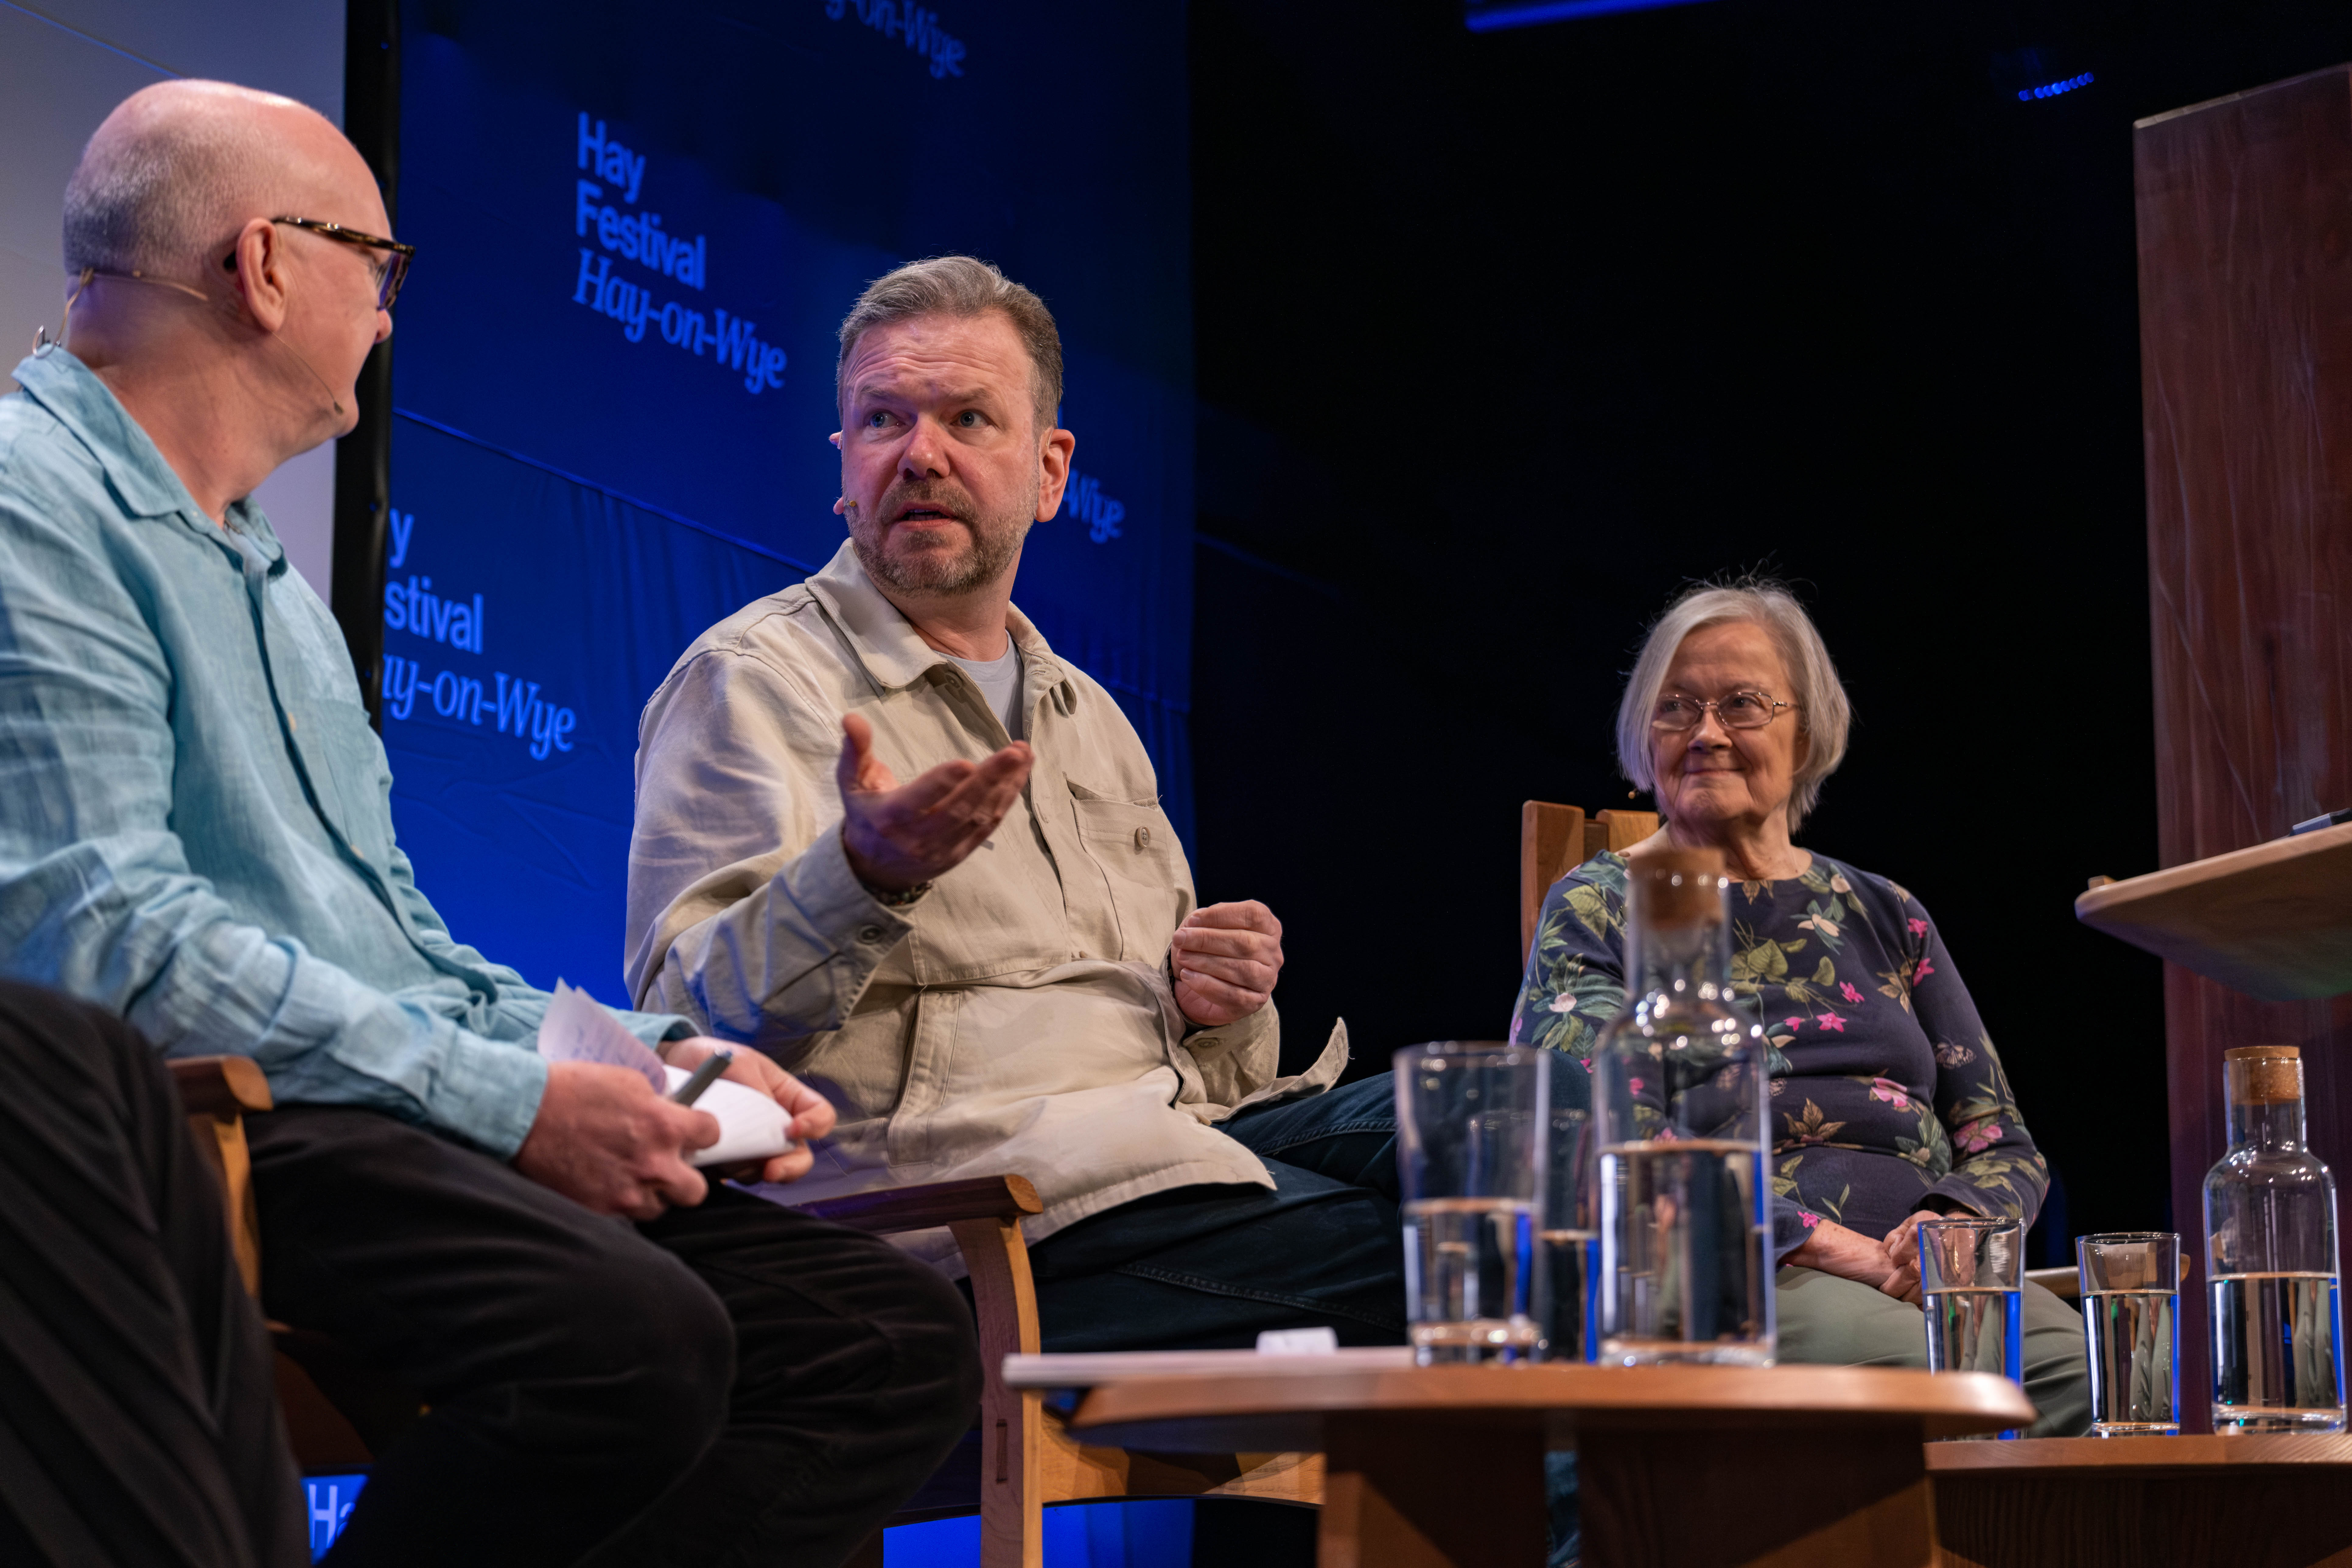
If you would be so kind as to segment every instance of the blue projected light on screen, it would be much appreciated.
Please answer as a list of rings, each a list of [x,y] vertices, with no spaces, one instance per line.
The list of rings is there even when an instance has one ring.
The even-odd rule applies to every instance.
[[[310,1548],[314,1563],[323,1556],[344,1529],[351,1512],[368,1478],[363,1474],[305,1476],[304,1483]]]
[[[1185,147],[1184,22],[1181,7],[1029,8],[855,0],[786,0],[762,7],[538,0],[404,0],[399,228],[420,250],[398,314],[382,693],[397,833],[454,936],[544,987],[559,977],[620,1003],[637,716],[678,655],[709,627],[821,566],[840,546],[835,329],[866,283],[907,258],[955,251],[984,256],[1043,295],[1060,321],[1066,370],[1060,422],[1076,434],[1076,473],[1060,511],[1029,534],[1014,598],[1059,651],[1113,691],[1151,754],[1171,820],[1189,838],[1192,464],[1189,183]],[[1036,156],[1041,89],[1070,133]]]
[[[1043,1510],[1041,1552],[1047,1568],[1192,1568],[1193,1502],[1186,1500],[1056,1507]],[[889,1528],[884,1541],[884,1568],[970,1568],[980,1560],[980,1519],[972,1515]]]

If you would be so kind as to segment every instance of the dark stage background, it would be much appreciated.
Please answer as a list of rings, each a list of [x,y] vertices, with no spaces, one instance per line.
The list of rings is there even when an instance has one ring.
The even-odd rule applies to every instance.
[[[924,8],[859,0],[568,7],[406,0],[401,229],[426,244],[395,339],[394,583],[428,628],[386,627],[387,675],[423,683],[387,727],[403,835],[457,931],[548,984],[558,973],[614,996],[635,706],[701,627],[831,552],[830,328],[858,282],[898,258],[951,248],[987,254],[1047,295],[1073,348],[1068,419],[1101,505],[1038,530],[1019,596],[1062,647],[1117,687],[1152,743],[1205,899],[1263,897],[1287,924],[1283,1003],[1295,1062],[1344,1014],[1366,1073],[1415,1039],[1500,1034],[1517,978],[1515,828],[1521,799],[1628,805],[1607,740],[1620,680],[1645,622],[1686,578],[1760,565],[1795,580],[1813,605],[1858,705],[1853,748],[1803,841],[1903,880],[1937,912],[2064,1187],[2050,1236],[2170,1222],[2158,967],[2072,921],[2085,877],[2152,869],[2156,855],[2130,170],[2132,119],[2352,58],[2352,7],[2322,3],[1910,5],[1723,0],[1474,35],[1446,0]],[[639,202],[595,200],[709,241],[696,288],[592,239],[577,205],[581,112],[646,163]],[[719,309],[785,356],[756,393],[685,329],[625,335],[631,296],[583,280],[583,266],[718,321]],[[485,623],[433,622],[481,595]]]
[[[1800,584],[1845,675],[1858,711],[1850,755],[1800,841],[1902,880],[1935,911],[2066,1193],[2054,1235],[2199,1222],[2168,1213],[2162,1005],[2157,961],[2076,926],[2070,904],[2092,873],[2127,876],[2157,867],[2130,145],[2132,120],[2352,58],[2352,8],[2339,4],[1847,4],[1731,0],[1475,36],[1448,4],[1195,1],[1191,16],[1200,480],[1194,672],[1199,879],[1203,898],[1263,897],[1286,921],[1282,1002],[1295,1062],[1344,1014],[1362,1075],[1417,1039],[1501,1035],[1515,988],[1517,807],[1527,797],[1627,805],[1609,745],[1619,684],[1646,622],[1687,577],[1763,565]],[[2054,97],[2016,96],[2087,71],[2094,79]]]

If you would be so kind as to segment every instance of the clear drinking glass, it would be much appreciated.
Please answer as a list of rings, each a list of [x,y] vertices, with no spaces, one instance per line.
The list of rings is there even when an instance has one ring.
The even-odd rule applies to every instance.
[[[1917,1229],[1920,1282],[1924,1301],[1928,1371],[1935,1373],[1972,1371],[1994,1373],[2022,1384],[2021,1334],[2023,1228],[2016,1219],[1945,1218],[1922,1222]],[[1996,1435],[2006,1439],[2021,1435],[2012,1429]]]
[[[1548,1186],[1538,1225],[1535,1310],[1542,1334],[1542,1355],[1549,1361],[1591,1362],[1599,1358],[1598,1295],[1592,1288],[1600,1253],[1591,1205],[1592,1155],[1587,1075],[1578,1061],[1564,1059],[1550,1064]]]
[[[2179,1434],[2179,1237],[2171,1233],[2111,1233],[2077,1237],[2078,1264],[2093,1409],[2092,1435],[2099,1437]]]
[[[1409,1331],[1420,1363],[1528,1360],[1542,1336],[1533,1313],[1534,1251],[1547,1171],[1549,1052],[1538,1047],[1480,1042],[1437,1042],[1404,1048],[1393,1058]]]
[[[2203,1196],[2214,1361],[2211,1417],[2216,1433],[2341,1432],[2347,1422],[2335,1200],[2331,1172],[2308,1145],[2299,1048],[2260,1045],[2223,1052],[2230,1151],[2206,1175]]]

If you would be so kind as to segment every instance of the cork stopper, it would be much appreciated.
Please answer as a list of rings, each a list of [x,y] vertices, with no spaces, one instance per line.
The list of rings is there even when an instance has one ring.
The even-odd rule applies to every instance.
[[[1685,927],[1716,922],[1722,919],[1722,891],[1727,880],[1724,858],[1718,849],[1660,847],[1628,859],[1628,879],[1641,914],[1653,928]]]
[[[2299,1102],[2304,1096],[2298,1047],[2274,1045],[2231,1048],[2224,1052],[2225,1092],[2229,1104],[2246,1105]]]

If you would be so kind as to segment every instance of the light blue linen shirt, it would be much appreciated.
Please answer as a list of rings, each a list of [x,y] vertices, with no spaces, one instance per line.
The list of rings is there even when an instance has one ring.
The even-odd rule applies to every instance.
[[[67,351],[19,363],[20,393],[0,397],[0,973],[76,994],[121,1013],[168,1055],[240,1054],[257,1060],[279,1101],[361,1105],[464,1139],[503,1160],[520,1149],[547,1082],[534,1037],[551,996],[451,937],[394,839],[387,757],[368,722],[346,645],[328,609],[289,563],[266,516],[247,500],[231,506],[226,530],[205,516],[153,444],[103,384]],[[616,1014],[646,1042],[692,1032],[676,1016]]]

